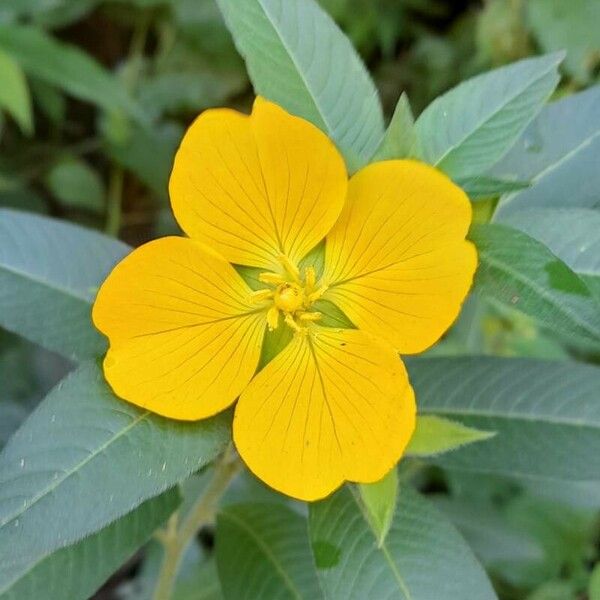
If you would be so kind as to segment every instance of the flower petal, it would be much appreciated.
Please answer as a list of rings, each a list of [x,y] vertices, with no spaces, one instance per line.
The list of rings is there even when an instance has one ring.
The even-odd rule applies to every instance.
[[[208,251],[195,241],[174,237],[160,239],[140,247],[119,263],[101,287],[93,309],[94,324],[110,339],[110,347],[104,362],[104,371],[108,381],[117,395],[132,403],[164,416],[185,420],[197,420],[217,413],[234,402],[254,374],[260,354],[265,327],[265,314],[247,301],[251,291],[233,268],[224,259]]]
[[[173,210],[179,223],[188,235],[211,246],[232,263],[272,269],[279,266],[278,257],[283,254],[296,263],[325,236],[339,215],[345,200],[347,178],[343,159],[327,136],[306,120],[288,114],[276,105],[257,97],[251,117],[226,109],[207,110],[198,117],[187,132],[176,155],[169,188]]]
[[[343,330],[312,326],[309,335],[296,335],[289,345],[259,373],[242,394],[237,404],[234,420],[234,441],[240,454],[250,469],[267,484],[279,491],[302,500],[315,500],[326,496],[346,480],[365,482],[377,481],[397,463],[414,429],[415,417],[414,395],[403,364],[390,346],[359,330]]]
[[[350,180],[347,203],[339,219],[327,237],[324,276],[330,287],[323,297],[337,304],[356,326],[388,341],[401,353],[414,353],[422,351],[437,341],[458,315],[461,304],[470,288],[477,263],[476,251],[472,244],[464,239],[471,221],[471,207],[467,196],[443,174],[425,164],[408,160],[398,160],[372,164],[360,171]]]

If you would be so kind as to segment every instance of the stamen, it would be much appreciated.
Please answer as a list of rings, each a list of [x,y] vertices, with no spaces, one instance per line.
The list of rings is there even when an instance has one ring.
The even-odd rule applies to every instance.
[[[309,290],[314,288],[316,283],[316,272],[313,266],[309,266],[305,268],[305,285]]]
[[[274,304],[267,312],[267,324],[270,331],[277,329],[279,320],[279,311]]]
[[[263,289],[252,292],[249,296],[249,301],[252,303],[258,303],[273,298],[274,294],[274,291],[269,289]]]
[[[307,296],[308,303],[312,303],[317,300],[327,291],[328,287],[328,285],[322,285],[322,286],[318,288],[315,292],[312,293]]]
[[[292,263],[288,257],[284,255],[281,255],[277,258],[287,272],[293,278],[296,283],[300,284],[301,282],[300,277],[300,273],[297,267]]]
[[[297,315],[300,321],[307,322],[314,322],[320,320],[322,316],[322,313],[318,312],[314,311],[316,312],[306,312],[300,313]]]
[[[282,275],[277,273],[269,272],[263,272],[265,273],[260,273],[258,279],[263,283],[267,284],[278,285],[286,282],[286,278]]]
[[[295,332],[299,332],[303,331],[304,328],[300,327],[296,322],[293,317],[289,312],[285,316],[284,320],[287,325],[292,328]]]

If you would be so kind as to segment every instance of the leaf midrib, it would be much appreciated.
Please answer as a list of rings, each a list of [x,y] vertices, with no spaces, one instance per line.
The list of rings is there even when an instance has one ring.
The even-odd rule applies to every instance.
[[[445,152],[440,158],[435,161],[435,166],[439,166],[453,153],[463,145],[483,127],[496,117],[504,108],[523,94],[531,87],[545,77],[559,64],[555,62],[537,78],[531,81],[527,81],[527,85],[521,88],[512,96],[508,99],[492,113],[483,119],[468,133]]]
[[[132,422],[108,439],[91,453],[67,471],[64,472],[63,476],[52,482],[52,485],[48,486],[35,496],[33,497],[32,501],[18,511],[14,512],[6,518],[0,522],[0,530],[32,508],[38,502],[56,489],[72,476],[83,468],[88,463],[94,459],[108,448],[111,444],[115,442],[130,431],[149,416],[150,412],[146,411],[134,418]]]
[[[297,600],[303,600],[302,595],[296,587],[294,583],[287,574],[267,545],[244,521],[236,516],[230,511],[225,511],[220,512],[220,517],[227,519],[244,531],[249,535],[266,557],[273,565],[286,586]]]
[[[380,551],[383,555],[397,583],[400,590],[404,595],[407,600],[414,600],[408,587],[396,565],[384,540],[381,545],[377,547],[377,551]],[[353,487],[349,487],[350,494],[357,506],[364,520],[374,537],[376,544],[379,541],[377,533],[373,528],[370,521],[360,500],[357,496],[357,492]]]

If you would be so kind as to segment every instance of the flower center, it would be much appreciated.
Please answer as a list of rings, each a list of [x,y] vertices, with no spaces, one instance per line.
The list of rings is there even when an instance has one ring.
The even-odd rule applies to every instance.
[[[311,267],[306,267],[302,277],[298,268],[285,256],[281,256],[279,260],[283,268],[284,273],[267,272],[259,274],[259,280],[270,287],[253,292],[251,300],[257,303],[265,303],[265,307],[270,306],[267,311],[267,323],[270,330],[277,329],[282,313],[284,322],[296,332],[306,332],[307,323],[320,320],[321,313],[310,310],[312,305],[326,291],[326,285],[317,285],[315,269]]]
[[[281,311],[289,313],[293,313],[303,307],[305,298],[303,288],[294,283],[287,283],[287,282],[279,285],[276,289],[274,295],[274,304]]]

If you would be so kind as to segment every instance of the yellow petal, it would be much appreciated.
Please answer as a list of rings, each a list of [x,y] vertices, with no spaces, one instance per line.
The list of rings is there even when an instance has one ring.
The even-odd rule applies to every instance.
[[[259,373],[242,394],[237,404],[234,420],[234,441],[240,454],[250,469],[267,484],[279,491],[302,500],[315,500],[326,496],[345,481],[372,482],[382,478],[398,461],[414,429],[415,417],[414,395],[403,364],[390,346],[359,330],[343,330],[312,326],[308,335],[297,334],[286,348]]]
[[[164,416],[184,420],[196,420],[215,414],[230,405],[239,395],[254,374],[260,354],[265,327],[265,315],[249,302],[251,291],[232,267],[225,260],[191,240],[173,237],[160,239],[140,247],[118,264],[101,287],[93,309],[94,324],[110,339],[110,348],[104,362],[105,376],[117,395],[132,403]]]
[[[417,161],[399,160],[372,164],[360,171],[350,180],[347,203],[339,219],[327,237],[324,279],[331,285],[323,297],[337,304],[356,326],[388,341],[401,353],[414,353],[422,351],[436,342],[457,317],[462,303],[471,285],[478,258],[474,246],[464,239],[471,221],[471,207],[467,196],[442,173]]]
[[[187,132],[176,155],[169,188],[173,210],[180,225],[188,235],[214,248],[230,262],[273,270],[281,267],[277,257],[284,254],[295,264],[325,236],[339,215],[344,202],[347,185],[345,166],[340,155],[326,135],[307,121],[289,114],[273,103],[257,97],[251,117],[226,109],[207,110],[198,117]]]

